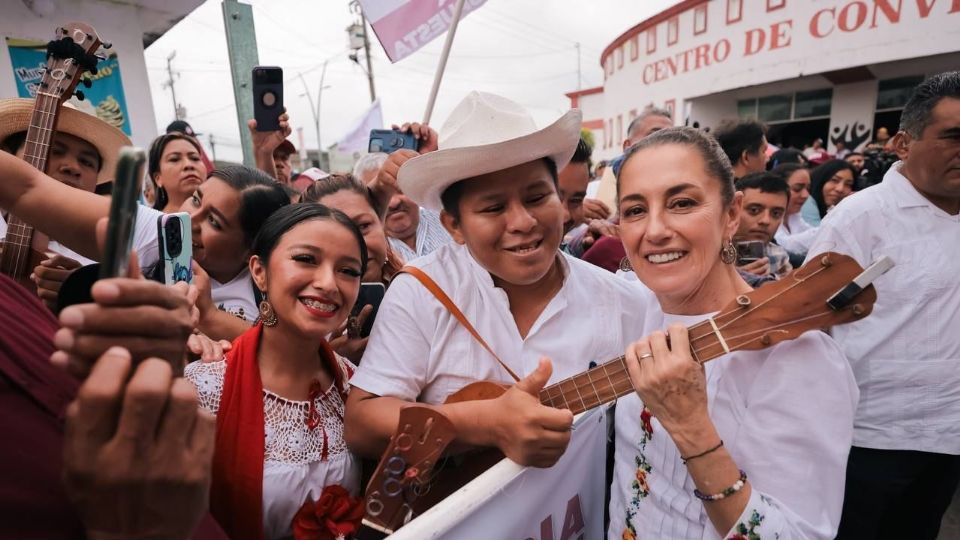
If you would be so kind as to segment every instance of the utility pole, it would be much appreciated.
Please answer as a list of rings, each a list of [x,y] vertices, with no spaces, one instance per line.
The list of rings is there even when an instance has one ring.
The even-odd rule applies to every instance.
[[[254,167],[255,161],[251,136],[247,126],[247,121],[253,114],[252,70],[259,62],[253,14],[251,5],[232,0],[223,0],[222,6],[228,53],[231,71],[239,131],[245,166]]]
[[[366,58],[368,80],[371,99],[371,103],[376,102],[376,95],[373,75],[370,51],[370,42],[368,37],[367,24],[365,17],[361,9],[360,15],[363,32],[363,39]]]
[[[582,89],[581,58],[581,46],[580,42],[576,42],[575,46],[577,53],[577,75],[578,73],[577,89],[578,91]]]
[[[181,120],[180,108],[175,95],[175,78],[179,78],[179,73],[173,71],[172,66],[172,61],[176,55],[176,50],[173,50],[167,58],[167,65],[168,79],[161,84],[165,88],[170,88],[172,96],[175,116],[175,120]]]
[[[211,147],[212,158],[215,163],[217,159],[216,154],[216,147],[215,136],[212,132],[209,135],[209,143]]]

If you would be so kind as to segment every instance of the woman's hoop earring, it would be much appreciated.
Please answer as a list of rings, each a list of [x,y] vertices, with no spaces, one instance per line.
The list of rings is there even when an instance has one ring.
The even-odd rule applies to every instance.
[[[632,265],[628,257],[624,256],[621,260],[619,264],[619,270],[625,272],[630,272],[633,270]]]
[[[738,258],[738,254],[737,249],[732,240],[727,240],[722,246],[720,253],[720,257],[722,262],[726,264],[734,264]]]
[[[265,299],[259,303],[259,317],[262,323],[266,326],[273,327],[278,324],[278,319],[275,311],[272,305]]]

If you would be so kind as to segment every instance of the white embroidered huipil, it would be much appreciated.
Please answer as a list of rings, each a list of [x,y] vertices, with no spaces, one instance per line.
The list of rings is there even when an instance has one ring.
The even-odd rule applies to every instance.
[[[636,393],[620,399],[617,403],[614,478],[611,490],[609,538],[631,540],[635,538],[688,539],[717,539],[756,534],[758,538],[801,539],[832,539],[836,534],[842,507],[846,465],[852,433],[852,420],[858,392],[851,371],[838,347],[828,335],[815,331],[761,351],[736,351],[705,363],[709,415],[735,464],[746,473],[753,492],[742,514],[730,531],[719,534],[708,518],[703,503],[692,494],[696,486],[682,462],[676,446],[660,422],[646,414]],[[708,317],[664,315],[656,306],[647,316],[646,334],[675,322],[690,326]]]
[[[809,252],[808,259],[823,251],[836,251],[850,255],[863,267],[883,256],[889,256],[897,265],[874,282],[879,297],[871,315],[863,320],[831,330],[851,365],[862,394],[855,419],[854,445],[866,448],[960,454],[960,215],[951,215],[931,203],[901,174],[899,161],[886,174],[882,182],[845,199],[824,219],[818,239]]]
[[[343,438],[344,401],[332,383],[329,388],[314,400],[315,409],[320,415],[320,424],[311,431],[306,424],[310,402],[289,400],[263,389],[265,439],[263,477],[263,522],[265,539],[292,538],[292,520],[307,498],[317,501],[326,485],[340,485],[356,497],[360,490],[360,476],[359,461],[348,451]],[[216,415],[219,408],[226,369],[226,361],[208,363],[194,362],[185,367],[185,376],[197,389],[201,407]],[[354,368],[344,359],[337,357],[346,373]],[[321,459],[326,444],[327,459]]]
[[[590,264],[560,253],[565,276],[561,289],[550,301],[523,340],[510,311],[506,292],[495,286],[489,273],[478,264],[465,246],[449,244],[418,260],[415,265],[429,275],[449,296],[497,354],[514,372],[523,377],[535,370],[541,357],[551,358],[553,365],[551,383],[587,370],[591,361],[601,363],[622,355],[627,341],[638,338],[645,306],[656,300],[645,289]],[[411,275],[400,274],[393,281],[380,307],[365,354],[350,384],[373,394],[429,403],[442,403],[446,397],[472,382],[490,379],[512,384],[512,379],[425,287]]]

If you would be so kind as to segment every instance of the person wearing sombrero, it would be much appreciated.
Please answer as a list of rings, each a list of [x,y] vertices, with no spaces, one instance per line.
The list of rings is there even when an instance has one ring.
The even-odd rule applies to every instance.
[[[569,162],[578,144],[581,121],[580,110],[571,110],[545,128],[538,129],[529,113],[516,103],[496,95],[473,91],[455,108],[439,132],[439,149],[412,158],[399,168],[398,188],[422,207],[441,212],[441,221],[455,241],[414,262],[421,275],[398,274],[383,300],[368,345],[354,378],[346,412],[346,439],[355,452],[368,456],[379,456],[397,425],[400,407],[411,401],[441,405],[448,396],[471,382],[485,380],[517,383],[500,398],[440,406],[457,427],[458,446],[495,446],[519,464],[546,467],[556,462],[568,444],[573,415],[569,411],[542,406],[536,395],[545,384],[587,370],[591,361],[602,362],[619,356],[634,333],[621,322],[640,315],[646,300],[643,291],[607,272],[559,252],[565,214],[557,190],[557,172]],[[463,322],[420,279],[429,277],[463,315]],[[476,329],[475,337],[466,327],[464,321]]]
[[[90,192],[100,192],[109,186],[115,171],[120,147],[131,144],[130,139],[120,130],[90,114],[80,111],[68,103],[61,109],[57,125],[57,132],[53,135],[47,166],[47,173],[52,177],[75,188]],[[34,269],[34,279],[38,287],[38,294],[51,308],[63,281],[75,269],[95,262],[52,240],[47,248],[54,254]],[[34,100],[22,98],[0,99],[0,149],[22,158],[25,146],[26,135],[34,105]],[[0,238],[6,235],[6,222],[0,218]]]

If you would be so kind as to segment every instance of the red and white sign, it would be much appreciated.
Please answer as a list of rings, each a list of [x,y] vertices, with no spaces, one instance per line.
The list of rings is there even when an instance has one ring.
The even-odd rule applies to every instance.
[[[359,0],[365,15],[373,29],[391,62],[395,62],[411,54],[445,32],[450,26],[457,0]],[[475,9],[484,4],[487,0],[465,0],[461,19]]]
[[[607,408],[591,410],[577,418],[568,448],[557,464],[548,469],[524,468],[506,459],[394,533],[390,539],[403,540],[471,540],[478,539],[553,540],[602,540],[604,536],[604,515]]]

